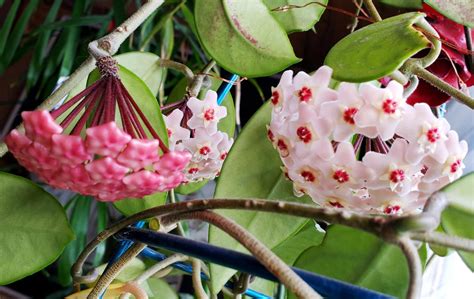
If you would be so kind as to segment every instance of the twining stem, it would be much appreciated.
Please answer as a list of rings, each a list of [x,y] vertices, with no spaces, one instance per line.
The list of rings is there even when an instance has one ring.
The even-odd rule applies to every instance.
[[[193,78],[194,78],[194,74],[192,70],[184,64],[172,60],[166,59],[159,59],[156,63],[159,67],[170,68],[168,69],[173,69],[180,72],[184,75],[186,79],[189,83],[192,82]]]
[[[178,221],[190,219],[196,219],[207,222],[219,228],[231,236],[246,248],[273,274],[290,290],[299,298],[322,298],[283,261],[255,237],[234,221],[211,211],[201,211],[199,212],[191,212],[175,214],[161,218],[163,224],[167,225]]]
[[[95,58],[99,58],[105,56],[112,55],[116,53],[120,46],[130,34],[148,18],[157,8],[163,4],[164,0],[149,0],[118,27],[113,31],[107,35],[96,41],[88,48],[92,51],[90,56],[76,69],[66,81],[43,102],[36,108],[39,109],[50,110],[88,75],[95,67]],[[8,150],[5,143],[3,141],[0,145],[0,157],[2,157],[6,154]],[[23,126],[21,123],[16,129],[23,130]]]
[[[474,252],[474,240],[464,238],[456,236],[453,236],[438,232],[434,231],[430,232],[414,232],[409,234],[412,239],[434,244],[448,247],[456,249],[470,252]]]
[[[420,298],[422,282],[422,264],[417,249],[412,240],[407,237],[400,237],[398,244],[405,256],[409,267],[409,276],[410,274],[409,282],[409,286],[407,292],[406,299],[416,299]]]
[[[204,289],[203,288],[201,278],[201,262],[199,259],[193,258],[191,259],[192,263],[193,270],[192,274],[192,278],[193,286],[195,294],[198,299],[208,299],[208,297]]]
[[[190,86],[188,87],[187,92],[187,97],[196,97],[198,94],[201,88],[205,78],[210,71],[216,64],[215,60],[211,60],[203,69],[200,73],[195,76]]]
[[[138,276],[134,281],[140,284],[146,281],[146,280],[154,275],[160,271],[170,266],[175,263],[187,261],[189,258],[186,256],[182,254],[176,253],[157,263]]]
[[[102,274],[97,282],[94,287],[89,294],[87,298],[90,299],[97,299],[100,295],[104,293],[110,284],[117,276],[127,263],[137,256],[146,246],[145,244],[137,243],[130,247],[125,253]]]
[[[382,19],[372,0],[364,0],[364,3],[367,8],[368,11],[371,17],[377,22],[382,21]]]

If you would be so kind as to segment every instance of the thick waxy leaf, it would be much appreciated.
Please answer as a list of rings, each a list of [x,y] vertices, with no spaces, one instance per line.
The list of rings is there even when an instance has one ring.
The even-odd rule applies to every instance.
[[[443,212],[441,222],[443,228],[448,234],[453,235],[460,236],[465,238],[474,239],[474,197],[472,192],[474,184],[474,172],[467,175],[449,185],[443,189],[443,192],[447,194],[450,204],[448,208]],[[468,267],[474,272],[474,254],[461,251],[458,252]]]
[[[267,103],[257,112],[247,124],[233,146],[225,163],[217,185],[215,198],[261,198],[305,202],[310,198],[297,198],[293,195],[292,186],[284,177],[280,168],[281,163],[278,155],[266,137],[266,126],[270,121],[271,106]],[[231,218],[240,224],[267,246],[271,249],[275,248],[299,230],[307,220],[288,216],[250,211],[229,211],[219,212],[225,216]],[[243,247],[236,241],[217,228],[210,226],[209,242],[215,245],[244,251]],[[224,284],[236,271],[212,264],[210,270],[212,280],[211,287],[214,291],[221,289]]]
[[[0,281],[0,285],[8,284],[40,270],[55,261],[69,242],[74,238],[74,234],[70,227],[64,210],[54,197],[30,181],[24,178],[5,173],[0,173]]]
[[[474,6],[472,0],[425,0],[423,1],[432,7],[445,16],[451,19],[456,22],[467,26],[471,28],[474,28]]]
[[[358,82],[364,82],[374,80],[390,74],[396,70],[410,57],[422,49],[428,47],[430,43],[427,38],[411,26],[416,22],[423,19],[423,14],[415,12],[399,15],[367,26],[347,36],[337,43],[330,51],[326,57],[325,64],[334,69],[333,77],[339,81]]]
[[[378,0],[382,3],[396,7],[404,8],[408,8],[421,9],[422,7],[422,0]]]
[[[227,116],[219,122],[218,126],[219,130],[227,133],[231,138],[234,134],[235,130],[235,110],[234,103],[230,91],[223,100],[222,105],[226,107],[227,111]],[[185,94],[186,90],[187,82],[185,78],[182,78],[176,85],[170,93],[168,97],[166,102],[167,104],[182,100]],[[189,194],[197,191],[207,184],[208,180],[204,180],[200,182],[184,184],[175,189],[176,192],[182,194]],[[217,90],[223,82],[219,80],[211,77],[211,90]],[[199,94],[199,98],[203,99],[208,89],[202,89]]]
[[[328,5],[328,0],[323,0],[315,2],[308,0],[262,0],[270,10],[272,15],[288,33],[299,31],[306,31],[312,28],[319,20],[325,10],[325,6],[322,5]],[[283,8],[288,6],[288,9],[276,9],[279,8]],[[321,5],[316,3],[321,3]]]
[[[151,91],[153,95],[156,95],[162,83],[163,68],[159,67],[158,64],[160,57],[153,53],[147,52],[130,52],[121,54],[114,57],[120,65],[125,67],[132,72],[142,80],[148,87]]]
[[[331,225],[328,229],[325,237],[321,245],[312,247],[303,253],[296,261],[295,266],[310,271],[338,279],[395,296],[403,298],[407,289],[409,277],[407,264],[401,250],[397,247],[386,243],[374,236],[365,232],[351,228],[337,225]]]
[[[197,29],[202,45],[210,55],[223,67],[229,71],[247,77],[257,77],[270,75],[280,71],[300,60],[294,54],[293,50],[285,31],[273,17],[268,9],[261,0],[250,1],[228,0],[197,0],[195,4],[195,20]]]
[[[165,192],[160,192],[150,195],[146,196],[142,199],[137,199],[133,198],[129,199],[124,199],[114,202],[114,207],[120,211],[123,215],[128,216],[132,215],[141,211],[154,207],[162,205],[166,203],[167,193]]]
[[[165,281],[164,280],[152,277],[153,278],[150,278],[146,281],[148,285],[150,292],[150,298],[159,299],[178,299],[179,297],[175,290]]]

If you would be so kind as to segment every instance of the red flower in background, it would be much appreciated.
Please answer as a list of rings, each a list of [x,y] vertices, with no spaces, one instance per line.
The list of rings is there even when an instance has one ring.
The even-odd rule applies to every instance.
[[[453,48],[443,44],[442,52],[437,60],[427,69],[444,81],[459,89],[461,88],[462,80],[466,86],[474,85],[474,76],[469,71],[466,65],[464,54]],[[427,14],[427,20],[439,34],[442,40],[462,50],[467,48],[463,26],[445,17],[437,12],[425,3],[423,6],[423,12]],[[421,80],[415,92],[407,99],[408,104],[413,104],[421,102],[425,102],[431,106],[438,106],[449,100],[450,96],[441,91],[435,87]],[[471,36],[473,31],[471,29]]]

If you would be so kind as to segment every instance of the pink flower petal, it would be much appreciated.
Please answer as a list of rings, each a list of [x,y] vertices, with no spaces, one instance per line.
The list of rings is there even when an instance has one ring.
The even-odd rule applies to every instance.
[[[125,149],[121,152],[117,158],[117,161],[121,164],[134,170],[137,170],[146,166],[150,165],[159,160],[159,140],[133,139],[127,144]]]
[[[124,176],[129,170],[129,169],[119,164],[113,159],[109,157],[105,157],[94,161],[86,165],[85,167],[90,176],[94,181],[99,182],[103,180],[121,180]]]
[[[76,165],[82,163],[87,160],[90,160],[92,157],[86,150],[83,140],[80,136],[66,135],[56,134],[52,136],[52,142],[51,151],[55,158],[62,163],[73,165]]]
[[[113,157],[117,156],[120,152],[125,146],[132,138],[126,133],[119,128],[117,126],[115,122],[110,122],[105,124],[87,129],[86,132],[86,145],[87,151],[91,154],[96,154],[104,156],[109,156]]]
[[[26,136],[32,140],[40,143],[45,146],[49,146],[51,142],[51,136],[54,134],[59,134],[63,131],[62,127],[58,125],[48,111],[44,110],[39,110],[35,111],[25,111],[21,114],[24,121]]]

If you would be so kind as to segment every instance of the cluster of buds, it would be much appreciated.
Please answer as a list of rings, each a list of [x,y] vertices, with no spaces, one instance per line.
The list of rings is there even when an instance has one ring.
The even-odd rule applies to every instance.
[[[451,130],[449,124],[445,119],[436,117],[427,104],[408,105],[403,95],[403,86],[392,80],[386,88],[379,88],[370,83],[359,84],[341,83],[336,90],[329,88],[332,70],[324,65],[312,75],[301,72],[294,77],[290,70],[284,73],[277,87],[272,89],[272,119],[268,129],[268,137],[279,153],[284,165],[283,169],[286,175],[293,183],[295,195],[300,196],[306,194],[321,206],[347,209],[356,212],[372,214],[406,214],[418,212],[431,194],[462,175],[463,159],[467,152],[467,143],[459,140],[457,133]]]
[[[186,151],[192,154],[191,162],[187,166],[185,170],[185,182],[195,182],[207,179],[213,179],[219,175],[224,161],[233,142],[233,139],[229,137],[227,133],[221,132],[218,128],[218,122],[227,115],[226,107],[218,105],[216,92],[209,90],[202,101],[193,96],[178,109],[173,110],[170,114],[164,117],[168,131],[169,145],[171,150]]]
[[[114,60],[106,56],[97,63],[103,77],[53,112],[42,110],[22,113],[26,133],[14,130],[8,135],[5,141],[10,151],[27,170],[36,174],[44,181],[54,187],[72,190],[79,193],[94,196],[101,201],[113,201],[127,197],[138,198],[158,192],[166,191],[176,187],[184,181],[183,171],[192,156],[187,151],[171,150],[167,147],[126,89],[118,76],[118,69]]]

